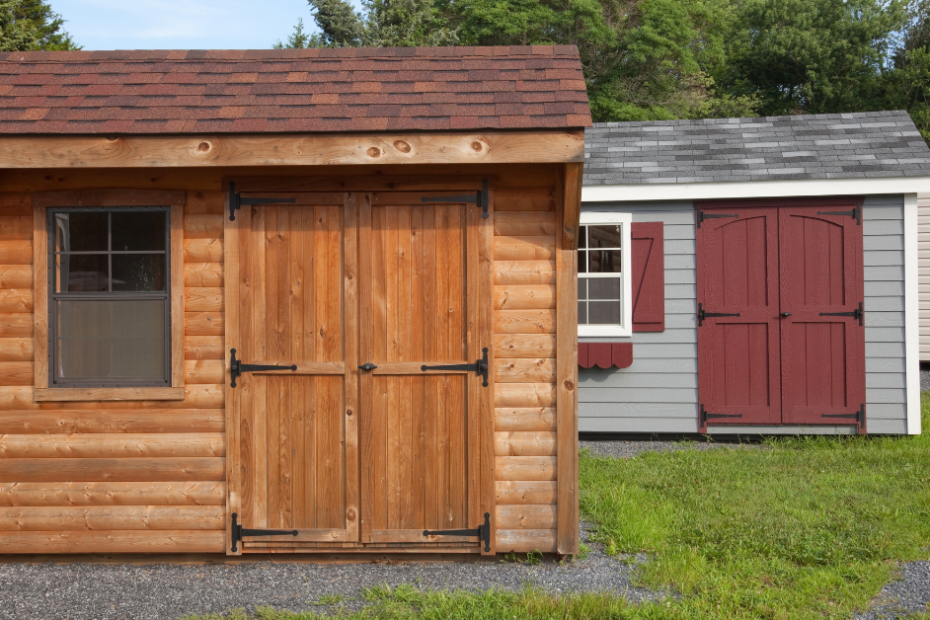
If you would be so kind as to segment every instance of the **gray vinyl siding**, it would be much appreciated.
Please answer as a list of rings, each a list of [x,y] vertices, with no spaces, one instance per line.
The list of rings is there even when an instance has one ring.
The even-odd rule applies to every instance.
[[[634,222],[663,221],[665,238],[666,331],[654,333],[634,333],[631,340],[634,344],[633,364],[627,369],[579,369],[579,431],[584,432],[658,433],[693,433],[697,431],[698,399],[695,255],[695,234],[692,203],[688,202],[627,204],[584,204],[584,210],[615,210],[632,212]],[[901,434],[906,432],[903,221],[903,196],[869,196],[864,203],[863,218],[864,249],[867,430],[871,434]],[[773,434],[784,433],[815,433],[810,427],[747,427],[740,432]],[[816,433],[845,434],[851,427],[826,426],[816,427]]]
[[[887,196],[871,196],[866,198],[863,211],[864,259],[864,306],[865,310],[867,431],[871,434],[906,434],[905,345],[904,320],[904,252],[903,248],[904,218],[903,195]]]
[[[634,362],[627,369],[579,369],[579,428],[581,432],[688,433],[697,432],[697,358],[695,252],[695,235],[693,206],[691,202],[661,203],[584,205],[585,210],[614,210],[632,213],[633,222],[664,222],[665,293],[666,327],[664,332],[633,334]],[[581,340],[596,341],[596,337]]]

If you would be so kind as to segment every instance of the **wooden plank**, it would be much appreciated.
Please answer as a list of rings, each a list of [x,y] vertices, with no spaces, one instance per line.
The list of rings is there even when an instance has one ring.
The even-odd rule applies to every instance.
[[[0,264],[9,265],[25,265],[32,264],[33,256],[33,248],[31,240],[0,240]]]
[[[32,227],[32,220],[29,216],[23,215],[2,215],[0,218],[0,241],[9,240],[26,240],[31,239]]]
[[[555,247],[555,236],[535,236],[509,237],[497,236],[494,241],[494,255],[496,260],[511,260],[515,261],[526,260],[549,260],[553,258]]]
[[[556,409],[552,407],[535,407],[533,408],[499,408],[495,410],[495,427],[498,432],[511,431],[556,431]]]
[[[500,383],[537,383],[554,382],[556,378],[556,360],[551,358],[517,359],[498,358],[495,364],[494,372],[496,381]]]
[[[360,503],[366,512],[360,514],[360,542],[371,543],[375,526],[382,527],[382,522],[377,517],[383,511],[376,481],[378,464],[381,451],[377,446],[375,428],[381,421],[380,396],[375,394],[374,378],[369,375],[359,377],[360,391],[360,405],[366,413],[359,422],[360,468]],[[373,239],[378,239],[381,235],[372,232],[372,218],[371,195],[366,193],[357,198],[358,213],[359,285],[359,337],[359,361],[364,362],[370,361],[373,354],[373,311],[374,265],[380,263],[377,254],[378,248],[373,245]]]
[[[549,260],[522,260],[518,261],[494,261],[494,283],[498,285],[525,285],[554,284],[556,280],[556,268],[555,261]]]
[[[557,458],[549,456],[497,456],[496,461],[496,480],[503,481],[553,481],[557,479]]]
[[[225,485],[221,482],[102,482],[94,483],[0,483],[0,506],[142,506],[167,505],[223,506],[225,502]]]
[[[549,309],[543,310],[497,310],[494,315],[494,330],[496,334],[551,334],[556,332],[556,311]]]
[[[23,337],[32,337],[34,332],[34,316],[30,313],[22,313],[18,314],[0,314],[0,338]]]
[[[224,218],[222,214],[186,214],[183,218],[183,224],[184,238],[189,239],[221,239],[223,234]]]
[[[229,211],[224,208],[224,200],[225,196],[223,191],[215,190],[209,191],[190,191],[186,192],[186,197],[185,212],[192,214],[223,214]]]
[[[222,553],[226,542],[226,534],[222,531],[185,530],[145,532],[141,531],[124,530],[120,531],[47,532],[0,532],[0,554],[28,554],[45,553],[49,554],[130,553]]]
[[[35,388],[33,395],[35,402],[50,401],[100,401],[104,400],[127,401],[158,400],[173,400],[180,401],[185,399],[185,387],[127,387],[125,388]]]
[[[0,435],[0,458],[120,458],[143,457],[151,458],[162,457],[225,457],[225,439],[222,433],[142,434],[118,433],[116,434],[28,435],[20,434]]]
[[[224,289],[221,287],[189,287],[184,289],[184,310],[190,312],[222,312],[224,309]]]
[[[497,506],[496,513],[496,518],[499,528],[506,530],[523,529],[537,530],[542,529],[556,529],[558,507],[554,504],[535,505],[531,504],[511,504]]]
[[[503,212],[495,215],[494,224],[495,234],[499,236],[520,237],[545,236],[554,236],[556,233],[555,212]]]
[[[377,368],[370,372],[374,375],[412,375],[410,374],[426,375],[466,374],[475,370],[437,370],[431,369],[423,370],[422,367],[426,365],[419,362],[390,362],[379,364]],[[471,363],[474,367],[474,362],[469,362],[465,360],[457,360],[451,361],[447,360],[443,361],[430,362],[430,365],[446,365]]]
[[[388,530],[374,530],[372,534],[372,539],[374,543],[396,543],[400,544],[409,543],[458,543],[475,542],[475,537],[470,538],[463,536],[431,536],[424,535],[424,529],[392,529]]]
[[[0,463],[0,482],[133,482],[166,481],[223,481],[225,477],[225,459],[219,457],[152,458],[46,459],[41,458],[3,459]]]
[[[449,177],[445,172],[433,178],[419,174],[414,176],[377,174],[373,176],[365,176],[349,169],[340,176],[332,175],[329,168],[326,175],[314,177],[308,174],[281,176],[237,176],[235,180],[237,189],[242,193],[273,192],[283,192],[291,194],[310,192],[357,192],[361,193],[382,191],[403,192],[442,191],[452,188],[458,191],[465,190],[481,191],[486,175]]]
[[[556,287],[552,285],[500,285],[494,287],[494,306],[495,310],[506,309],[547,309],[556,307]]]
[[[219,530],[223,528],[225,509],[221,506],[136,506],[30,507],[0,507],[0,531],[43,531],[132,530]]]
[[[33,266],[29,265],[0,265],[0,289],[32,288],[34,286],[33,275]]]
[[[498,352],[494,343],[494,306],[486,300],[493,299],[494,287],[494,225],[503,214],[497,212],[496,205],[497,193],[496,184],[491,184],[489,191],[489,217],[479,220],[478,275],[479,295],[478,299],[486,301],[480,304],[479,327],[479,338],[481,343],[491,343],[489,355],[489,367],[495,367]],[[479,516],[486,514],[493,514],[496,501],[494,489],[496,461],[494,454],[493,435],[495,420],[494,406],[496,393],[499,388],[493,376],[489,376],[490,385],[479,390],[479,402],[480,428],[479,432],[480,450],[480,493]],[[482,546],[482,553],[497,554],[497,524],[492,520],[490,527],[490,549],[486,552]]]
[[[186,312],[184,315],[184,330],[185,336],[222,336],[224,333],[224,312]]]
[[[184,277],[183,270],[184,265],[183,248],[184,235],[183,226],[183,204],[173,204],[170,213],[171,230],[170,235],[170,264],[171,360],[171,385],[175,388],[183,387],[185,383],[184,372],[184,327],[183,316],[185,304],[185,294],[183,282]]]
[[[34,279],[34,314],[32,318],[34,326],[35,359],[40,361],[34,365],[34,372],[33,385],[38,389],[47,388],[49,384],[49,376],[50,357],[49,353],[48,296],[48,279],[46,275],[48,270],[48,239],[46,213],[45,208],[36,206],[33,210],[33,237],[35,241],[33,261],[35,273],[40,275]]]
[[[551,358],[556,356],[556,334],[494,334],[494,345],[500,357],[507,358]]]
[[[521,211],[552,211],[555,207],[554,187],[516,187],[500,186],[495,188],[496,194],[495,209],[500,212]]]
[[[480,266],[481,228],[481,213],[476,206],[469,206],[466,211],[465,232],[465,263],[466,291],[465,295],[466,315],[466,357],[477,359],[481,356],[481,314],[480,305],[475,301],[481,298]],[[478,384],[477,377],[470,377],[467,381],[467,395],[465,456],[467,465],[466,482],[467,522],[472,523],[481,522],[482,488],[481,456],[483,423],[487,420],[481,409],[480,389],[485,389]],[[498,200],[496,186],[489,202]]]
[[[11,386],[31,386],[33,382],[33,363],[20,361],[4,361],[0,363],[0,385]]]
[[[33,312],[34,304],[33,300],[34,294],[32,289],[0,289],[0,312],[5,313],[10,313]]]
[[[200,238],[196,239],[185,239],[183,245],[183,258],[185,262],[198,263],[219,263],[223,261],[223,240],[215,238]]]
[[[557,551],[557,529],[546,529],[542,530],[498,530],[496,538],[499,553],[514,552],[522,553],[537,552],[548,553]]]
[[[567,164],[562,182],[563,198],[558,206],[557,219],[563,223],[557,232],[557,247],[562,248],[556,252],[557,270],[557,368],[556,389],[558,474],[558,552],[563,555],[576,555],[579,549],[578,440],[577,388],[578,384],[577,327],[577,274],[576,253],[582,177],[582,164]]]
[[[530,431],[495,432],[495,456],[556,456],[556,433],[552,432]]]
[[[247,303],[248,294],[239,288],[248,289],[250,271],[247,265],[244,272],[240,272],[240,260],[249,260],[249,253],[251,209],[246,209],[233,222],[227,217],[223,217],[224,233],[223,254],[225,286],[224,291],[225,322],[224,329],[230,348],[242,347],[240,312],[243,303]],[[226,494],[224,498],[226,507],[225,528],[226,540],[230,540],[232,528],[232,513],[244,517],[241,490],[243,482],[242,454],[241,411],[243,398],[242,390],[231,388],[231,382],[224,379],[223,387],[226,406],[223,412],[227,448],[226,457]],[[222,336],[192,337],[188,335],[186,339],[201,355],[213,357],[219,352],[219,359],[226,359],[227,347]],[[230,195],[223,192],[221,213],[228,212]],[[242,555],[241,544],[234,553],[227,542],[225,548],[227,555]],[[210,246],[219,242],[209,238]]]
[[[223,263],[207,262],[209,263],[188,263],[184,265],[183,272],[183,286],[188,287],[220,287],[224,286],[223,268]]]
[[[186,336],[184,339],[184,358],[187,360],[205,360],[210,359],[223,360],[226,356],[226,352],[224,340],[223,336]]]
[[[500,384],[495,390],[495,407],[510,407],[519,408],[542,407],[551,407],[555,405],[556,399],[555,386],[549,383],[539,383],[535,384]]]
[[[344,444],[345,474],[344,509],[347,540],[358,541],[360,534],[360,523],[359,426],[359,388],[362,372],[357,368],[359,356],[359,256],[358,250],[360,221],[359,206],[360,195],[354,193],[346,194],[343,221],[344,240],[343,261],[343,294],[344,300],[342,328],[344,343],[343,359],[347,361],[349,370],[345,375],[344,386]]]
[[[0,410],[7,409],[24,409],[36,406],[34,399],[34,388],[30,386],[0,386]]]
[[[4,434],[93,433],[206,433],[222,432],[224,428],[223,410],[197,409],[143,409],[104,410],[91,409],[87,410],[18,410],[0,411],[0,433]]]
[[[33,344],[34,342],[32,338],[0,338],[0,361],[30,361],[34,359],[34,349]]]
[[[503,505],[549,504],[555,504],[557,500],[557,482],[553,481],[497,481],[496,486],[496,501],[499,507]]]
[[[36,137],[7,136],[0,146],[0,168],[114,168],[264,166],[435,164],[478,164],[582,162],[584,155],[584,132],[579,130],[535,130],[494,132],[429,132],[394,134],[308,134],[197,136],[76,136]]]
[[[184,369],[183,373],[184,379],[187,383],[198,384],[215,384],[224,383],[227,377],[225,361],[219,360],[189,360],[184,362]]]
[[[148,189],[128,189],[92,188],[94,189],[62,190],[36,192],[31,195],[32,204],[37,207],[108,207],[131,206],[183,206],[186,196],[185,191],[179,191]]]

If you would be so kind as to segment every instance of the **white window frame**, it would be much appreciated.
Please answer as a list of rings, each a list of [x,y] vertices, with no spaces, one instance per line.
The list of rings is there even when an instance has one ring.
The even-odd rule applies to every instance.
[[[625,212],[582,211],[580,215],[580,225],[584,226],[604,224],[621,224],[621,254],[622,258],[621,277],[621,323],[614,325],[610,324],[594,325],[578,324],[578,337],[632,337],[632,289],[631,266],[631,235],[632,213]],[[599,277],[579,273],[579,279],[593,277]]]

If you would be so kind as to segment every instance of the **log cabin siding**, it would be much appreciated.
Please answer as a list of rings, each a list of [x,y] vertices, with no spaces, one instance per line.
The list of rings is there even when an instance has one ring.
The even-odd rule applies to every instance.
[[[34,402],[32,382],[24,379],[35,363],[32,307],[16,292],[33,288],[31,207],[29,193],[0,193],[0,331],[0,552],[96,553],[111,552],[222,552],[225,547],[225,503],[224,366],[222,268],[223,194],[218,191],[190,191],[184,209],[184,401]]]

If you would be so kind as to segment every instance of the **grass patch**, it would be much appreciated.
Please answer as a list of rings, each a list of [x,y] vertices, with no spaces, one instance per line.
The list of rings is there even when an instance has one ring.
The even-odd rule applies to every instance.
[[[186,620],[306,620],[324,617],[389,620],[462,618],[496,620],[618,620],[715,619],[790,620],[848,618],[855,609],[862,609],[894,575],[896,562],[930,558],[930,431],[918,437],[785,438],[767,441],[769,450],[720,450],[647,453],[632,459],[599,458],[584,452],[581,458],[581,510],[596,526],[596,537],[612,553],[649,553],[652,559],[638,569],[639,585],[676,590],[678,599],[633,605],[616,596],[600,594],[554,596],[531,587],[519,592],[421,591],[411,586],[370,588],[362,595],[368,606],[356,612],[341,607],[327,614],[281,612],[264,608],[252,616],[240,611],[227,616],[191,616]],[[930,429],[930,396],[922,395],[923,429]],[[930,613],[913,615],[913,620],[930,620]]]

